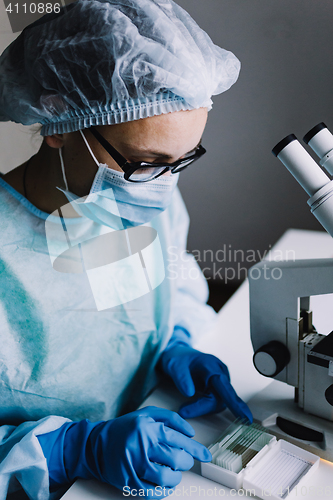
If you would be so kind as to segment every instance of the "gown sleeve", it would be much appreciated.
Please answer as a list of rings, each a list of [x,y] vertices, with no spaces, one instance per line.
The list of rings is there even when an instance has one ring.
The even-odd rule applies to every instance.
[[[70,420],[66,418],[55,416],[50,416],[35,422],[25,422],[17,426],[9,425],[4,425],[0,427],[0,499],[10,498],[23,498],[18,492],[23,489],[30,500],[52,500],[58,498],[64,492],[49,494],[49,477],[46,460],[38,440],[37,435],[48,433],[57,429]]]

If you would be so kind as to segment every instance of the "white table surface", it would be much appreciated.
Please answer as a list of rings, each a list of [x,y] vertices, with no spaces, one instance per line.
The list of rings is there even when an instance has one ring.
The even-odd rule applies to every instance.
[[[239,395],[246,401],[269,384],[271,380],[261,376],[255,369],[252,362],[253,349],[250,339],[249,312],[249,290],[248,283],[246,280],[218,313],[218,321],[214,330],[203,336],[196,347],[202,351],[214,354],[226,363],[230,371],[232,383]],[[287,252],[294,251],[295,259],[326,258],[333,257],[333,240],[327,233],[301,230],[288,230],[274,247],[271,256],[275,261]],[[191,471],[183,473],[183,479],[176,489],[175,496],[196,498],[211,496],[223,498],[244,498],[245,492],[237,492],[200,476],[200,467],[197,462]],[[317,500],[325,498],[333,499],[333,464],[321,460],[319,468],[309,479],[306,487],[299,491],[296,498]],[[80,480],[76,482],[61,499],[64,500],[114,500],[127,498],[118,489],[96,482]],[[205,445],[212,444],[234,417],[227,411],[218,415],[208,416],[189,420],[197,432],[194,438]],[[314,314],[314,323],[318,331],[325,334],[329,333],[333,327],[331,320],[333,307],[333,295],[312,297],[311,308]],[[143,406],[154,405],[177,411],[182,399],[172,387],[162,387],[155,390],[153,394],[145,401]]]

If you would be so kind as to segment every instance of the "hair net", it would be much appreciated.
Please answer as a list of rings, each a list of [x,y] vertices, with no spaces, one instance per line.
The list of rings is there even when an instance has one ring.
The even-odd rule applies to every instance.
[[[211,110],[211,96],[224,92],[237,80],[240,64],[238,60],[232,53],[214,45],[210,38],[194,21],[187,12],[171,0],[79,0],[61,10],[59,14],[48,14],[26,28],[0,57],[0,121],[11,120],[26,125],[42,123],[42,135],[75,131],[95,125],[114,124],[175,111],[206,107]]]

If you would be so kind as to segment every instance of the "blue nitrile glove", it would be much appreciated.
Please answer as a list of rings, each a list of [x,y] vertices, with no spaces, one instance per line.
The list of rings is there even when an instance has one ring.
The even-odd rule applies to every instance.
[[[147,407],[109,421],[93,423],[86,420],[64,424],[60,429],[38,436],[42,449],[48,465],[51,488],[61,484],[68,484],[78,478],[89,479],[93,478],[112,485],[120,489],[127,485],[127,491],[134,489],[151,490],[145,496],[161,498],[161,490],[153,491],[154,486],[165,487],[166,492],[181,482],[181,472],[190,469],[194,462],[193,458],[204,462],[211,460],[211,454],[203,445],[191,439],[194,434],[193,428],[175,412],[155,407]]]
[[[179,391],[185,396],[190,397],[198,395],[194,402],[187,403],[180,408],[179,413],[183,418],[191,418],[200,416],[206,414],[219,412],[228,407],[236,417],[244,418],[252,424],[253,418],[251,412],[247,405],[238,397],[230,382],[230,376],[227,366],[215,356],[201,352],[192,348],[187,342],[189,338],[182,329],[176,329],[166,348],[161,355],[159,361],[159,366],[165,374],[171,377]]]

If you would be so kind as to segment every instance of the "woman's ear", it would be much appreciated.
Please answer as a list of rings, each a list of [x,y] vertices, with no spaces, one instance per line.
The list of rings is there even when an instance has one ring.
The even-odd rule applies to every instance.
[[[44,139],[48,146],[52,147],[50,148],[55,148],[59,149],[59,148],[63,147],[64,143],[64,139],[63,134],[56,134],[49,136],[45,136],[45,138]]]

